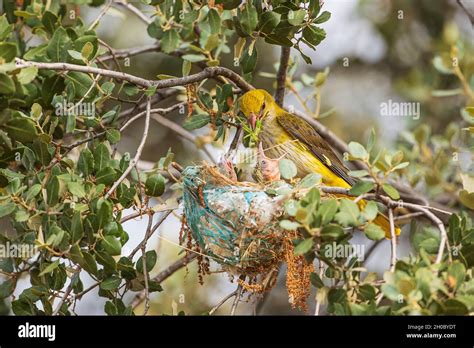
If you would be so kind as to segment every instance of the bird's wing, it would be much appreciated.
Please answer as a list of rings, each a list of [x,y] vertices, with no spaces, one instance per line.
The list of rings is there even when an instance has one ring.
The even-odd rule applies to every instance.
[[[279,124],[294,138],[302,143],[316,156],[318,160],[331,170],[335,174],[351,185],[354,185],[355,180],[348,175],[348,169],[341,161],[334,152],[329,145],[309,123],[302,119],[292,114],[286,112],[276,117]]]

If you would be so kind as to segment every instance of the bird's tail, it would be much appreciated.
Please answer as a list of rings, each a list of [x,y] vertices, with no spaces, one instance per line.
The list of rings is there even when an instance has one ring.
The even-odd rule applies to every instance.
[[[384,230],[387,239],[391,239],[390,224],[388,217],[381,213],[380,212],[372,222],[379,226]],[[400,229],[395,223],[395,230],[394,232],[397,237],[400,233]],[[359,202],[359,206],[362,210],[365,206],[366,202],[362,200]]]

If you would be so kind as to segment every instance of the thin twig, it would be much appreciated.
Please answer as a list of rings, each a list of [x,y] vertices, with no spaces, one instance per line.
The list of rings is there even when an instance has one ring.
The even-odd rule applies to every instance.
[[[417,204],[405,202],[400,200],[396,201],[391,200],[389,197],[381,195],[369,194],[366,197],[367,199],[371,199],[379,201],[385,204],[389,208],[406,208],[413,211],[417,212],[421,212],[436,225],[440,232],[440,243],[435,263],[437,264],[441,262],[445,246],[449,249],[448,256],[449,260],[452,261],[449,243],[446,230],[444,225],[442,221],[426,207]],[[352,196],[354,196],[349,193],[349,189],[338,187],[333,187],[323,186],[319,188],[326,193],[338,194],[342,194]]]
[[[395,227],[392,208],[389,208],[388,211],[390,228],[391,241],[390,239],[391,245],[391,253],[390,272],[394,273],[396,264],[397,256],[397,243],[395,231]]]
[[[70,282],[58,304],[55,310],[53,311],[52,316],[57,316],[64,302],[71,292],[75,282],[81,270],[81,266],[77,266],[76,270],[75,270],[73,275],[71,278]]]
[[[470,13],[461,0],[457,0],[458,5],[459,5],[468,17],[470,21],[472,26],[474,27],[474,14]]]
[[[134,14],[147,25],[152,24],[153,20],[147,16],[137,8],[131,4],[124,0],[116,0],[115,3],[119,5],[124,7],[132,13]]]
[[[186,130],[182,127],[176,123],[164,117],[157,113],[154,113],[152,117],[153,119],[162,125],[170,129],[185,139],[189,141],[195,145],[197,144],[197,137],[192,133]],[[212,155],[205,145],[201,148],[213,163],[215,161]]]
[[[175,262],[152,279],[154,282],[161,283],[173,274],[188,264],[192,261],[197,258],[198,254],[192,254],[190,253],[184,257],[179,260]],[[131,303],[133,310],[145,299],[145,295],[144,291],[137,294]]]
[[[243,290],[243,286],[240,284],[239,284],[236,290],[237,294],[236,295],[233,303],[231,308],[230,315],[233,316],[234,316],[239,302],[240,302],[240,298],[242,294]]]
[[[171,209],[164,212],[158,221],[153,227],[153,228],[148,229],[142,242],[132,251],[128,257],[130,258],[128,259],[132,259],[137,252],[142,249],[143,246],[145,246],[149,239],[158,228],[168,217],[172,212],[175,209]],[[152,220],[152,215],[150,215],[150,219]]]
[[[121,49],[116,49],[108,55],[102,55],[96,58],[99,61],[103,62],[114,59],[114,55],[116,59],[122,59],[149,52],[159,51],[161,46],[159,42],[153,44],[136,47]]]
[[[145,287],[144,292],[145,290],[145,302],[143,315],[144,317],[147,313],[150,307],[149,289],[148,276],[147,262],[146,257],[146,243],[149,237],[152,233],[151,231],[153,219],[153,215],[150,215],[147,227],[146,234],[144,241],[141,243],[142,259],[142,263],[144,279]]]
[[[209,315],[211,315],[221,307],[226,301],[235,296],[239,293],[237,292],[239,291],[235,290],[234,291],[226,296],[214,307],[209,311]]]
[[[109,0],[103,7],[101,11],[97,17],[91,24],[88,29],[89,31],[95,28],[95,27],[106,13],[112,4],[112,2],[113,1]]]
[[[150,121],[150,113],[151,107],[150,102],[150,98],[147,99],[147,104],[145,124],[143,135],[140,143],[137,149],[135,156],[129,164],[129,165],[118,180],[116,180],[112,186],[107,192],[104,196],[106,199],[116,190],[119,185],[128,175],[134,167],[140,158],[142,152],[147,138],[149,129]]]
[[[324,274],[324,265],[321,259],[318,259],[319,265],[319,275],[320,279],[322,279]],[[320,310],[321,302],[317,297],[315,311],[315,316],[317,316],[320,314]]]

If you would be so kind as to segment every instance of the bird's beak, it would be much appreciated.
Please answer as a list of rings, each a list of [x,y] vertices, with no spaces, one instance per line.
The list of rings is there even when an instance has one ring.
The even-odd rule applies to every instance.
[[[253,113],[250,113],[250,116],[248,118],[248,123],[253,131],[255,131],[256,127],[257,120],[257,116]]]

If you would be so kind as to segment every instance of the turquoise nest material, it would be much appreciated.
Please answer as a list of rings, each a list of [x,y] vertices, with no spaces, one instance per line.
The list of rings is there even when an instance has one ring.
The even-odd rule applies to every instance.
[[[281,198],[266,193],[265,188],[255,184],[232,182],[218,171],[216,167],[202,166],[192,166],[186,168],[183,172],[184,191],[183,196],[185,217],[193,239],[207,256],[217,262],[235,269],[240,273],[247,274],[260,274],[266,272],[283,258],[283,233],[278,224],[278,219],[283,213],[283,202]]]

